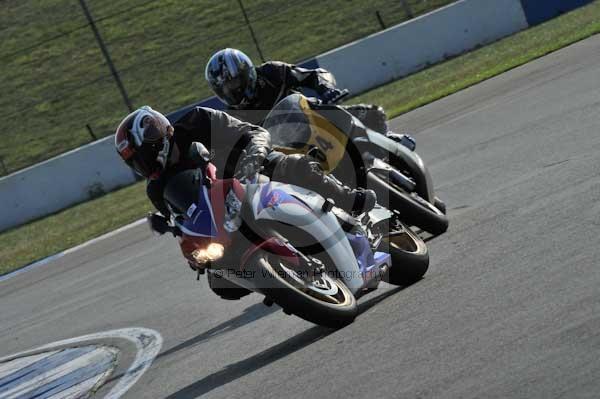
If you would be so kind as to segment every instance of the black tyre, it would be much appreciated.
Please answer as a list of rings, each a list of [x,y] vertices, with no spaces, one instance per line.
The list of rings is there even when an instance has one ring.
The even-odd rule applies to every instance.
[[[292,269],[285,259],[265,252],[259,252],[253,259],[251,263],[256,270],[254,277],[262,293],[284,309],[286,313],[293,314],[307,321],[323,326],[333,328],[340,328],[353,322],[358,313],[358,309],[355,297],[341,281],[326,274],[317,282],[321,287],[317,287],[316,283],[307,285],[303,279],[293,273]]]
[[[368,188],[372,189],[376,192],[379,200],[389,198],[389,204],[383,203],[382,205],[387,206],[391,209],[399,211],[401,219],[408,224],[416,226],[434,235],[438,235],[444,233],[448,228],[448,218],[438,209],[432,204],[422,198],[415,193],[408,193],[392,183],[385,179],[372,173],[368,173]]]
[[[389,253],[392,258],[392,266],[384,280],[391,284],[404,286],[409,285],[421,279],[428,269],[429,263],[429,256],[427,247],[424,241],[407,226],[403,231],[395,232],[384,238],[379,248]]]
[[[245,296],[249,295],[252,291],[245,288],[241,287],[226,279],[208,271],[207,278],[209,286],[214,293],[223,299],[230,300],[238,300]]]
[[[434,199],[434,206],[438,209],[445,215],[447,214],[446,205],[440,198],[436,196]]]

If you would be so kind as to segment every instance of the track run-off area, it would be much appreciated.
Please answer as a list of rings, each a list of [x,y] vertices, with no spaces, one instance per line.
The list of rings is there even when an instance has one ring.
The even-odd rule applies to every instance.
[[[0,282],[0,358],[59,342],[61,346],[25,361],[39,361],[56,354],[70,338],[85,337],[85,343],[71,343],[63,354],[85,360],[94,354],[107,365],[93,375],[104,383],[94,397],[155,398],[364,398],[559,398],[599,397],[600,388],[600,184],[600,37],[595,36],[391,121],[393,130],[415,132],[418,151],[430,168],[438,195],[446,202],[450,219],[449,232],[429,241],[430,269],[423,280],[407,288],[385,286],[360,300],[361,313],[353,324],[336,332],[284,314],[278,307],[265,307],[256,293],[239,301],[222,301],[208,289],[205,276],[198,282],[183,260],[176,239],[152,236],[146,226],[136,226],[55,259],[45,265]],[[146,370],[126,392],[118,389],[129,376],[128,367],[139,362],[136,370]],[[128,341],[107,331],[153,331]],[[88,340],[92,334],[99,334],[98,343]],[[119,364],[110,363],[118,352]]]

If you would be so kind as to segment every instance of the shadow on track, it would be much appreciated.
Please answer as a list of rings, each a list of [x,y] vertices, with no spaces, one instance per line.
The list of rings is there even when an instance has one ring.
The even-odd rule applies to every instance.
[[[261,303],[257,303],[244,309],[243,313],[204,332],[188,340],[157,355],[156,360],[172,355],[179,351],[197,344],[204,342],[217,335],[232,331],[238,328],[253,322],[272,313],[273,313],[280,309],[278,306],[266,307]],[[124,376],[124,373],[118,373],[107,380],[106,384],[117,381]]]
[[[328,336],[336,331],[328,328],[315,326],[266,350],[241,361],[228,365],[223,369],[187,386],[180,390],[168,396],[166,399],[190,399],[199,397],[221,386],[240,378],[272,363],[312,344]],[[398,287],[371,298],[359,304],[359,312],[362,313],[394,294],[402,290],[402,287]],[[178,350],[195,343],[197,338],[195,338],[159,355],[159,357],[173,352],[176,347]],[[278,307],[266,308],[278,310]],[[201,335],[205,336],[208,332]],[[253,306],[262,305],[258,304]]]
[[[249,358],[243,360],[229,365],[223,369],[187,386],[167,397],[167,399],[179,399],[196,398],[205,394],[216,388],[226,384],[253,372],[313,343],[332,333],[334,331],[323,327],[315,326],[306,331]]]
[[[243,313],[212,328],[204,332],[199,335],[161,353],[157,357],[157,359],[170,355],[191,346],[204,342],[217,335],[229,332],[248,324],[277,311],[281,309],[277,306],[267,307],[261,303],[257,303],[244,309]]]
[[[401,291],[407,287],[394,287],[388,291],[380,293],[378,295],[358,303],[359,315],[365,312],[379,303],[383,301],[389,297]],[[417,282],[412,285],[419,283]]]

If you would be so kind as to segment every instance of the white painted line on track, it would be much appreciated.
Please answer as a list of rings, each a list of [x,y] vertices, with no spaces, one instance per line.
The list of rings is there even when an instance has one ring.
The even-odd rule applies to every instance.
[[[31,364],[48,357],[58,352],[59,351],[51,351],[47,352],[37,355],[29,356],[24,358],[15,360],[9,364],[5,363],[0,364],[0,376],[6,373],[8,369],[21,368],[25,368]]]
[[[53,261],[66,255],[77,251],[83,248],[113,236],[127,230],[138,226],[146,222],[146,217],[124,226],[83,243],[40,260],[8,273],[0,276],[0,283],[21,274],[25,273],[46,265]]]
[[[52,397],[52,399],[74,399],[81,398],[81,392],[88,392],[94,389],[94,387],[97,383],[97,377],[93,377],[71,388],[57,394]]]
[[[59,364],[55,367],[49,367],[38,375],[32,378],[17,379],[18,383],[8,390],[2,391],[2,398],[9,399],[16,399],[20,397],[27,396],[36,390],[53,383],[70,374],[89,365],[93,365],[97,363],[107,363],[117,356],[117,351],[114,349],[103,347],[98,348],[64,363]],[[103,380],[107,370],[100,370],[102,373],[95,375],[97,381]],[[109,373],[112,372],[112,367],[107,367]]]
[[[12,364],[18,364],[13,361],[23,357],[36,356],[37,360],[46,356],[48,351],[55,351],[66,346],[70,346],[79,347],[81,344],[93,342],[103,339],[123,339],[133,343],[136,347],[136,352],[135,359],[118,381],[106,395],[104,399],[118,399],[134,385],[149,368],[161,349],[163,340],[161,335],[156,331],[144,328],[134,327],[97,333],[68,339],[52,343],[31,350],[25,351],[0,358],[0,364],[8,362]],[[42,375],[44,377],[51,373],[65,373],[64,364],[62,369],[49,369],[47,373]],[[87,387],[91,380],[81,381],[80,387]],[[45,378],[36,378],[34,382],[43,381]],[[72,392],[62,392],[68,397]],[[79,359],[78,362],[86,364]],[[69,365],[75,365],[72,361]]]

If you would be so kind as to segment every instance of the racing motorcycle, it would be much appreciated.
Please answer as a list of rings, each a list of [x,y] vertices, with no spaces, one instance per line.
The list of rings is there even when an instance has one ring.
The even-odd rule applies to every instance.
[[[397,213],[380,206],[361,216],[359,221],[316,193],[299,187],[272,181],[258,174],[252,180],[218,179],[215,167],[205,155],[203,164],[196,169],[180,172],[171,178],[164,191],[164,198],[171,212],[169,226],[178,238],[183,255],[194,269],[206,272],[211,288],[224,299],[237,299],[252,292],[264,295],[264,303],[269,306],[276,302],[288,314],[293,314],[316,324],[335,328],[350,324],[358,314],[356,299],[375,289],[382,280],[395,285],[408,285],[422,278],[428,268],[429,256],[425,243],[400,221]]]
[[[334,104],[325,104],[307,99],[303,94],[295,93],[284,98],[275,105],[262,124],[270,133],[275,149],[285,153],[303,153],[313,157],[327,173],[335,170],[335,176],[348,186],[358,186],[372,189],[377,193],[378,201],[389,208],[400,212],[402,220],[408,224],[416,226],[434,235],[442,234],[448,227],[448,220],[445,214],[445,205],[434,194],[431,176],[421,157],[415,152],[399,142],[391,139],[364,126],[359,119]]]

